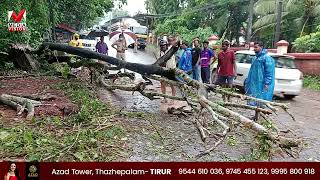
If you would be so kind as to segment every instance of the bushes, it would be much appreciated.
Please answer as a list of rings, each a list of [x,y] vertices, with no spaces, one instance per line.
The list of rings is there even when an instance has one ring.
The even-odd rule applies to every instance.
[[[315,90],[320,91],[320,76],[305,76],[303,82],[303,86],[307,88]]]
[[[296,39],[293,46],[297,52],[320,52],[320,26],[317,27],[317,32],[313,33],[309,34],[311,35],[306,35]]]

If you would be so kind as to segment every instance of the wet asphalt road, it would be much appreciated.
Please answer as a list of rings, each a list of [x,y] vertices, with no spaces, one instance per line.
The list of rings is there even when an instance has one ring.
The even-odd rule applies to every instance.
[[[152,101],[147,98],[143,96],[137,92],[132,96],[132,92],[128,92],[116,90],[112,92],[106,91],[101,91],[100,94],[101,99],[105,101],[111,102],[121,108],[125,110],[132,111],[142,111],[151,113],[155,113],[159,112],[160,101],[158,100]],[[156,60],[155,56],[151,53],[147,53],[147,50],[138,50],[137,53],[134,53],[133,49],[129,48],[126,52],[126,61],[134,63],[149,64],[153,64]],[[108,42],[109,52],[109,56],[116,57],[116,50],[112,48],[110,42]],[[148,89],[155,91],[160,88],[160,84],[156,82],[154,83],[156,84]],[[135,72],[136,77],[135,82],[141,81],[142,79],[141,75]],[[115,73],[118,71],[114,71],[110,73]]]

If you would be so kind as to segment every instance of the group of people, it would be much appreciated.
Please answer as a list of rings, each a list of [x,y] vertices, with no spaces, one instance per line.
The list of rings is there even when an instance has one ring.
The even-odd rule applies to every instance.
[[[230,41],[225,41],[222,43],[221,50],[216,56],[215,53],[209,46],[209,41],[202,41],[202,47],[200,47],[200,42],[199,38],[195,38],[190,46],[185,40],[180,43],[180,48],[175,55],[175,56],[170,59],[165,66],[167,68],[178,68],[182,70],[192,78],[198,81],[200,80],[200,75],[203,83],[210,84],[211,68],[210,66],[216,61],[218,62],[216,72],[216,78],[214,83],[227,88],[232,88],[234,81],[237,77],[237,69],[235,52],[230,49]],[[252,62],[252,64],[248,76],[245,81],[245,90],[246,94],[255,98],[272,101],[275,82],[275,62],[273,58],[267,54],[267,50],[264,48],[264,44],[261,42],[254,42],[254,50],[256,55]],[[176,39],[173,37],[168,37],[168,43],[165,39],[160,41],[160,56],[164,55],[170,48],[172,46],[176,44]],[[256,101],[249,101],[248,104],[253,106],[264,107]],[[162,93],[166,93],[166,86],[162,81],[161,86]],[[172,85],[171,87],[173,96],[176,96],[176,91]],[[230,96],[223,96],[224,101],[230,101]],[[258,111],[252,119],[257,119],[260,117]],[[168,101],[164,99],[164,103]]]
[[[216,56],[214,51],[209,46],[209,41],[202,41],[202,48],[200,45],[200,40],[197,38],[195,38],[190,46],[189,46],[188,42],[184,41],[181,42],[180,47],[175,56],[175,63],[169,61],[167,62],[171,65],[166,68],[176,68],[171,64],[176,64],[178,68],[185,71],[189,76],[195,80],[200,81],[200,76],[203,83],[210,84],[211,72],[211,64],[218,60],[217,74],[218,76],[216,83],[223,85],[232,85],[234,79],[237,75],[236,71],[235,54],[232,50],[229,49],[230,43],[227,41],[223,42],[222,47],[222,51]],[[169,48],[175,43],[175,39],[172,37],[168,37],[168,43],[165,39],[160,41],[160,56],[164,55]]]
[[[114,42],[111,46],[112,47],[117,50],[117,54],[116,56],[117,58],[122,60],[126,60],[125,53],[125,52],[127,49],[127,45],[123,34],[120,34],[118,40]],[[104,36],[101,36],[95,47],[96,48],[96,52],[103,54],[108,55],[108,47],[104,40]],[[83,48],[83,44],[79,38],[80,37],[79,34],[77,34],[75,33],[72,38],[72,39],[69,43],[70,46]]]
[[[127,44],[123,34],[120,34],[118,40],[114,42],[111,46],[112,48],[116,49],[117,52],[116,57],[117,58],[121,60],[125,61],[126,59],[125,51],[127,50]],[[96,51],[97,52],[102,54],[107,55],[109,50],[108,46],[104,40],[104,36],[101,36],[95,47]],[[69,43],[70,46],[76,47],[83,48],[83,44],[81,40],[78,38],[80,37],[79,34],[74,34],[71,41]],[[77,68],[75,68],[74,73],[77,74],[77,72],[81,70],[81,67]],[[125,69],[124,70],[125,72]]]
[[[192,78],[195,80],[200,81],[200,76],[203,83],[210,84],[211,72],[211,64],[215,62],[216,59],[218,59],[217,73],[217,77],[216,83],[223,86],[232,87],[233,79],[237,76],[236,69],[235,55],[233,51],[229,49],[230,43],[227,41],[223,42],[222,50],[216,58],[214,51],[209,47],[209,41],[203,41],[201,48],[199,38],[195,38],[192,43],[192,49],[189,45],[188,42],[184,41],[181,42],[180,47],[175,56],[167,62],[166,67],[169,68],[175,68],[177,67],[182,70]],[[173,37],[168,37],[168,43],[165,39],[160,41],[160,56],[164,55],[176,41]],[[161,85],[162,92],[165,93],[165,85]],[[175,95],[174,87],[170,87],[172,88],[173,96]]]

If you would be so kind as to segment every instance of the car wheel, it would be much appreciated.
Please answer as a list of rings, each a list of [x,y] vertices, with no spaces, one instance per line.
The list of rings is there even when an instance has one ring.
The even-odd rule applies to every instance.
[[[291,100],[297,96],[295,95],[284,95],[284,98],[288,100]]]

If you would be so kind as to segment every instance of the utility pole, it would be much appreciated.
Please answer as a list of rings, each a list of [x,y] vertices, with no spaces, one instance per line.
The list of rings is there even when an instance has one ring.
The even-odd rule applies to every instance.
[[[275,38],[274,47],[276,43],[280,40],[281,30],[282,13],[283,1],[284,0],[277,0],[277,17],[276,21],[277,19],[276,26]]]
[[[254,0],[250,0],[249,11],[248,25],[247,28],[247,43],[250,43],[251,41],[252,30],[253,18],[254,4]]]

